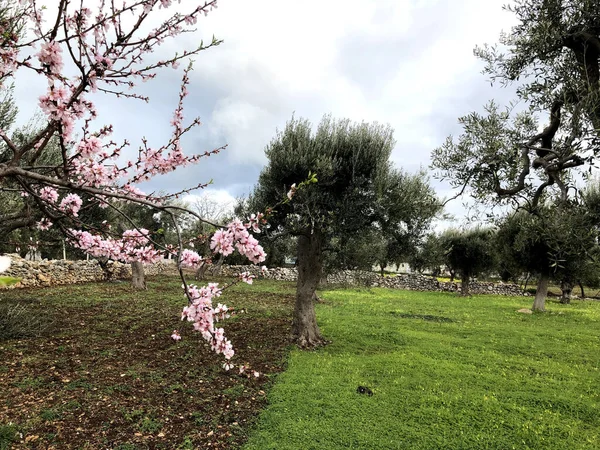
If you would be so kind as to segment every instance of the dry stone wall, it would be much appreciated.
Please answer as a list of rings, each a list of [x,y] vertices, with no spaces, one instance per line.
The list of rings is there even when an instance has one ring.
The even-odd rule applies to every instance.
[[[10,288],[46,286],[71,284],[109,280],[131,279],[131,265],[109,261],[104,271],[97,260],[82,261],[52,260],[32,261],[24,259],[15,254],[9,254],[12,261],[10,268],[3,275],[21,278],[20,282]],[[399,274],[395,276],[382,277],[374,272],[352,271],[343,271],[328,275],[324,283],[333,285],[379,287],[423,291],[440,291],[455,292],[460,289],[460,283],[439,282],[436,278],[418,274]],[[470,288],[472,294],[524,295],[519,286],[511,284],[480,282],[472,282]],[[264,278],[292,282],[297,280],[297,268],[272,268],[265,271]],[[168,273],[176,273],[174,260],[162,260],[157,263],[144,266],[146,275],[152,275]],[[221,271],[221,275],[231,277],[246,271],[258,276],[262,274],[259,266],[231,266],[223,265]]]
[[[97,260],[83,260],[79,261],[59,260],[50,260],[34,261],[23,259],[18,254],[9,254],[11,265],[7,271],[2,273],[3,276],[8,276],[19,278],[20,282],[8,288],[47,286],[72,284],[97,281],[126,279],[131,278],[131,265],[117,262],[109,261],[104,271]],[[154,275],[167,272],[175,262],[166,260],[157,263],[144,266],[146,275]]]
[[[334,285],[377,287],[382,287],[409,290],[426,291],[456,292],[460,290],[460,283],[448,282],[440,282],[434,277],[418,274],[398,274],[394,276],[383,277],[373,272],[355,271],[348,270],[328,275],[324,282]],[[525,295],[519,285],[504,283],[482,282],[473,281],[470,285],[470,293],[475,294],[488,294],[518,296]],[[293,268],[272,268],[265,271],[264,278],[285,281],[297,281],[297,270]],[[223,266],[221,275],[234,276],[242,272],[247,271],[258,276],[261,272],[258,266]]]

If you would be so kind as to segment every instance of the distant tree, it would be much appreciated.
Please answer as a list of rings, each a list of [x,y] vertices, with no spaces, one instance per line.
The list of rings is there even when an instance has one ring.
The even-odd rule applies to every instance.
[[[374,123],[353,123],[348,120],[335,120],[325,115],[314,133],[308,120],[294,118],[287,123],[283,131],[278,132],[265,151],[268,163],[261,173],[256,187],[249,202],[253,209],[260,210],[276,203],[287,190],[290,197],[294,196],[293,202],[282,205],[272,212],[270,219],[273,234],[289,234],[297,237],[298,281],[292,331],[295,342],[302,347],[312,347],[325,343],[317,325],[313,301],[316,289],[321,278],[324,258],[323,250],[334,235],[343,241],[366,231],[377,219],[377,188],[383,176],[387,176],[390,170],[389,156],[394,145],[392,128]],[[306,179],[309,172],[316,175],[317,183],[313,183],[305,189],[295,190],[297,183]]]
[[[429,271],[434,276],[438,276],[446,262],[446,256],[442,238],[438,235],[434,233],[429,233],[424,239],[422,243],[409,261],[411,268],[419,272]]]
[[[470,293],[470,283],[472,278],[493,270],[495,266],[495,256],[492,243],[493,233],[490,229],[476,228],[468,231],[456,231],[445,233],[443,242],[446,249],[446,264],[460,274],[461,280],[461,294],[467,297]]]
[[[589,217],[581,206],[573,205],[568,209],[563,207],[545,206],[533,214],[522,211],[510,215],[500,223],[496,239],[500,259],[509,267],[535,274],[539,279],[532,309],[536,311],[544,311],[549,281],[553,280],[560,284],[563,291],[562,301],[568,304],[573,286],[594,278],[596,256],[598,252],[597,239],[597,231],[590,224]]]
[[[377,198],[378,219],[375,224],[384,243],[383,248],[379,253],[377,260],[382,273],[386,266],[390,263],[398,264],[409,261],[416,252],[430,226],[432,221],[442,210],[442,206],[429,182],[427,175],[423,170],[413,175],[398,169],[389,171],[381,180],[381,190]]]

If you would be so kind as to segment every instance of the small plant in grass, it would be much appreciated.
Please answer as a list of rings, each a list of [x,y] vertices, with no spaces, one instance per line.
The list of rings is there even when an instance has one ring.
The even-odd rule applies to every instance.
[[[244,391],[244,385],[242,384],[238,384],[224,390],[223,393],[233,399],[239,397]]]
[[[193,443],[192,439],[188,436],[186,436],[184,440],[177,448],[179,450],[193,450],[196,448]]]
[[[121,444],[116,447],[115,446],[115,450],[137,450],[138,448],[135,444],[127,443],[123,443],[125,444]]]
[[[12,447],[12,443],[17,441],[19,437],[19,432],[15,424],[10,423],[8,424],[0,424],[0,450],[8,450]]]
[[[157,432],[161,430],[163,426],[163,422],[148,417],[144,417],[144,418],[139,425],[139,428],[141,432],[149,433],[153,433]]]
[[[27,377],[18,382],[16,382],[13,384],[23,390],[30,389],[34,389],[40,387],[43,383],[43,379],[39,378],[33,378]]]
[[[136,422],[141,418],[142,418],[144,414],[144,410],[138,409],[140,410],[125,411],[124,409],[123,414],[124,418],[129,422]]]
[[[40,414],[40,418],[46,421],[53,421],[59,419],[60,419],[61,415],[60,412],[54,409],[44,409]]]
[[[204,416],[205,415],[200,412],[196,411],[191,414],[191,417],[194,422],[195,425],[197,426],[201,426],[205,423]]]

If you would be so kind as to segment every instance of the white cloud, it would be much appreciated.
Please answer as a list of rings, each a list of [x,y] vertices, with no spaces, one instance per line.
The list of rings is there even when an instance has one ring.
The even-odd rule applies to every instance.
[[[498,92],[488,88],[485,78],[479,74],[482,66],[471,53],[475,45],[496,42],[500,31],[509,28],[513,21],[511,14],[500,11],[504,0],[449,2],[445,0],[263,0],[252,2],[245,0],[221,0],[218,9],[198,21],[199,33],[185,35],[176,43],[170,43],[155,53],[154,58],[162,58],[183,48],[196,46],[201,37],[206,42],[214,35],[225,40],[222,45],[197,56],[186,106],[186,117],[201,116],[204,125],[190,134],[185,142],[191,154],[225,144],[230,146],[218,164],[231,164],[237,171],[220,170],[214,183],[225,188],[220,194],[223,201],[232,201],[231,194],[249,189],[249,172],[257,176],[260,166],[265,163],[264,147],[294,112],[317,123],[325,112],[336,117],[390,123],[396,131],[397,146],[392,159],[412,170],[429,165],[429,152],[443,142],[444,137],[456,129],[457,118],[483,105]],[[115,123],[115,139],[129,138],[135,148],[143,135],[148,136],[153,147],[161,145],[170,135],[169,120],[176,105],[180,73],[168,71],[142,88],[152,96],[150,104],[106,98],[99,102],[101,120]],[[26,78],[17,80],[17,96],[22,110],[30,111],[45,87]],[[198,182],[189,168],[185,176],[169,177],[162,187],[158,180],[154,189],[178,190]]]

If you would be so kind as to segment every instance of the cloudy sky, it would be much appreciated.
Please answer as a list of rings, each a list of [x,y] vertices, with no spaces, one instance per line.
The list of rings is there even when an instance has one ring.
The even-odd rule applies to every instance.
[[[395,129],[396,146],[391,157],[396,165],[413,172],[428,167],[431,150],[442,143],[447,135],[458,133],[457,117],[479,109],[492,97],[504,103],[512,98],[511,92],[492,86],[481,72],[483,64],[472,55],[473,48],[479,44],[497,42],[501,30],[509,30],[514,21],[511,14],[501,9],[506,0],[366,0],[220,0],[218,9],[199,21],[197,33],[184,36],[176,45],[164,45],[157,58],[214,36],[225,42],[197,57],[186,104],[186,117],[199,116],[204,124],[189,134],[184,142],[187,153],[201,152],[226,144],[227,150],[194,166],[154,180],[141,188],[147,191],[158,190],[176,191],[203,181],[214,180],[210,190],[221,199],[244,195],[250,191],[266,161],[263,148],[293,114],[307,118],[316,125],[324,114],[330,113],[337,118],[388,123]],[[115,137],[137,143],[145,135],[153,146],[160,146],[171,134],[169,122],[176,104],[181,72],[169,70],[142,88],[152,97],[149,104],[105,98],[98,101],[101,120],[115,125]],[[16,96],[25,117],[45,87],[26,74],[18,74]],[[451,196],[447,185],[432,180],[441,197]],[[459,201],[448,206],[448,211],[460,216],[463,211]]]

